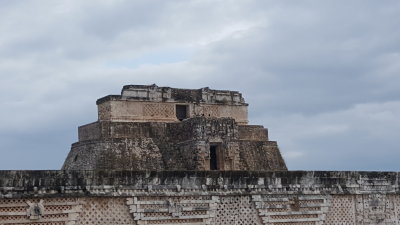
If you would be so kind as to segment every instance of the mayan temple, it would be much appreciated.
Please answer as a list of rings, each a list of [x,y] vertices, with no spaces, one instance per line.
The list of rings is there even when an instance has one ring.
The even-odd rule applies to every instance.
[[[118,170],[195,170],[199,171],[208,170],[243,170],[260,171],[287,170],[276,143],[268,140],[267,130],[261,126],[254,126],[248,125],[247,110],[248,106],[239,92],[231,91],[212,90],[208,88],[195,90],[164,87],[136,85],[123,86],[121,95],[111,95],[97,100],[98,112],[98,121],[90,124],[79,127],[79,142],[72,145],[72,149],[62,169],[69,170],[91,170],[95,169]]]
[[[97,100],[98,121],[78,127],[78,141],[74,143],[60,170],[23,171],[19,170],[0,171],[0,225],[148,225],[153,224],[176,225],[324,225],[351,225],[400,224],[400,209],[399,172],[329,171],[289,171],[276,142],[269,140],[268,130],[261,125],[250,125],[248,118],[248,105],[239,91],[205,89],[181,89],[152,85],[127,85],[123,87],[120,95],[109,95]]]

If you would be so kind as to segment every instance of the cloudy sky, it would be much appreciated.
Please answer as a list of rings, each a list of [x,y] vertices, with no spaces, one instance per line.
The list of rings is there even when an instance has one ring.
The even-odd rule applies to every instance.
[[[116,0],[112,1],[86,0],[55,1],[51,0],[26,1],[12,0],[0,0],[0,169],[59,169],[68,153],[70,144],[77,141],[77,126],[97,120],[96,99],[109,94],[119,94],[123,84],[154,84],[171,87],[227,89],[241,91],[249,105],[250,124],[261,124],[268,128],[271,140],[277,140],[289,169],[294,170],[389,170],[400,171],[400,33],[400,0],[373,1],[305,0],[288,1],[246,0],[242,1],[218,0],[160,0],[148,1]]]

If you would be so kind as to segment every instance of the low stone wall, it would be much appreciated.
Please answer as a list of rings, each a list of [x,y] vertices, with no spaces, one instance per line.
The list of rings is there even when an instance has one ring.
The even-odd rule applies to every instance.
[[[88,171],[0,171],[0,224],[209,224],[278,224],[282,225],[335,224],[399,224],[400,207],[399,172],[351,172],[329,171],[293,171],[271,172],[221,171]]]

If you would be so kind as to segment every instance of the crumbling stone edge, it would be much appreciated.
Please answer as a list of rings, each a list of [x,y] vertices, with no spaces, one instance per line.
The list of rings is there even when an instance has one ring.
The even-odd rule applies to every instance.
[[[68,197],[101,196],[110,197],[115,196],[166,195],[170,196],[187,194],[208,195],[212,194],[225,195],[238,195],[270,194],[284,192],[288,194],[369,194],[374,193],[389,194],[399,194],[399,172],[338,171],[279,171],[271,172],[249,171],[120,171],[86,170],[73,171],[61,170],[2,170],[0,174],[0,199],[11,198],[42,197]]]

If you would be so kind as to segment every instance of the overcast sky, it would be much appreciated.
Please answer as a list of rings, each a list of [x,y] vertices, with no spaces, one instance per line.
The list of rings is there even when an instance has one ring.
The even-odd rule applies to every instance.
[[[0,0],[0,169],[60,169],[72,143],[77,141],[77,126],[97,120],[96,99],[111,94],[119,94],[123,84],[154,84],[170,87],[228,89],[241,91],[249,105],[249,124],[261,124],[268,128],[271,140],[277,140],[289,170],[400,170],[400,19],[400,0],[373,1],[363,0],[344,1],[336,0],[290,1],[170,0],[148,1],[116,0],[112,1],[84,0],[55,1],[51,0],[24,1],[14,0]]]

